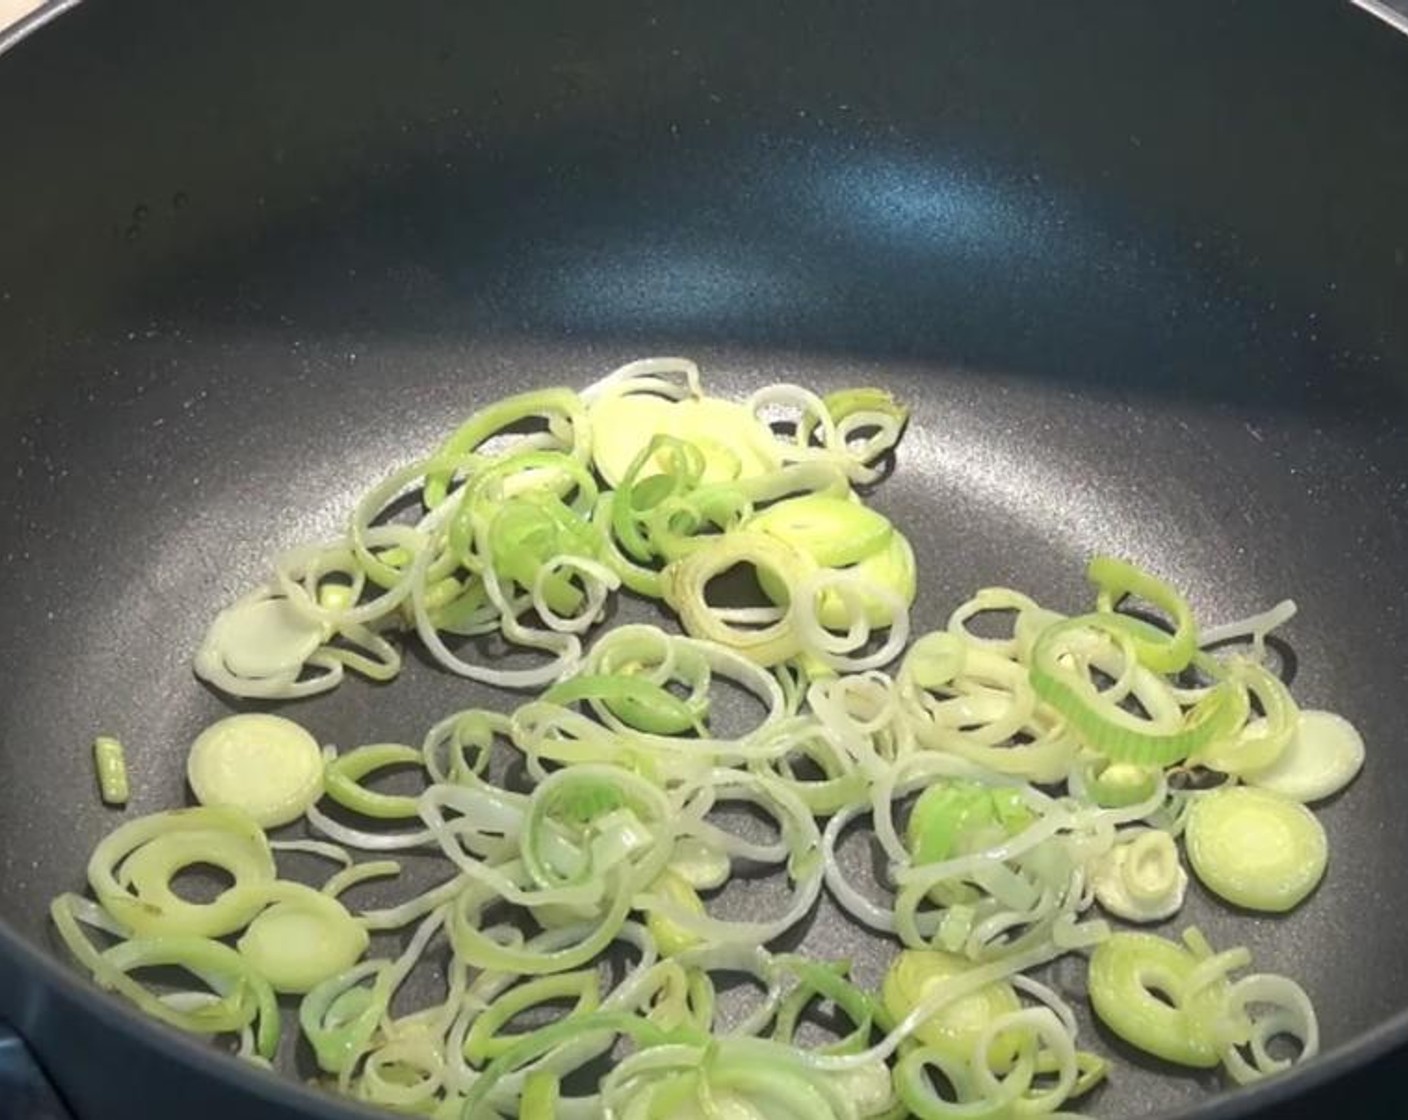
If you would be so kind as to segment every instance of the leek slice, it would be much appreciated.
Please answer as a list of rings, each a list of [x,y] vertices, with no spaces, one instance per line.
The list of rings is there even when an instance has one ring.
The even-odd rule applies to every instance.
[[[595,968],[530,979],[513,987],[493,1001],[475,1017],[463,1044],[465,1056],[476,1063],[484,1063],[505,1054],[532,1032],[515,1033],[503,1029],[511,1019],[530,1008],[556,1000],[573,999],[567,1019],[595,1012],[600,1004],[599,982]]]
[[[593,464],[610,487],[618,485],[652,437],[664,434],[697,446],[704,458],[703,482],[717,482],[762,476],[778,468],[779,459],[770,446],[773,441],[765,428],[741,403],[709,397],[676,401],[649,394],[635,393],[606,397],[590,406],[589,415],[597,435],[593,450]],[[639,478],[649,478],[662,468],[649,460],[639,472]]]
[[[1089,994],[1094,1011],[1108,1028],[1131,1045],[1172,1063],[1198,1068],[1213,1068],[1221,1061],[1221,1042],[1218,1029],[1227,1000],[1228,984],[1222,977],[1197,987],[1192,983],[1201,961],[1189,950],[1163,938],[1143,933],[1115,933],[1096,947],[1090,959]]]
[[[284,552],[261,584],[214,619],[195,661],[198,675],[234,695],[288,700],[332,689],[348,670],[383,681],[400,671],[398,635],[413,632],[440,667],[486,684],[547,690],[509,710],[460,712],[434,724],[418,748],[380,742],[339,755],[278,716],[237,716],[208,728],[192,747],[187,774],[202,808],[130,821],[97,846],[88,870],[95,902],[64,894],[51,909],[60,936],[97,981],[179,1028],[234,1036],[242,1058],[267,1063],[279,1039],[275,992],[299,994],[302,1036],[343,1095],[412,1115],[643,1120],[1007,1120],[1062,1112],[1104,1076],[1105,1062],[1076,1048],[1076,1016],[1057,991],[1025,973],[1074,952],[1091,952],[1091,1002],[1112,1031],[1164,1058],[1249,1081],[1286,1068],[1268,1041],[1286,1035],[1314,1054],[1319,1033],[1307,995],[1282,977],[1229,978],[1251,958],[1244,948],[1216,954],[1194,930],[1176,943],[1111,932],[1091,904],[1131,921],[1163,921],[1181,906],[1188,881],[1174,837],[1207,887],[1240,905],[1282,911],[1303,899],[1325,871],[1324,834],[1299,802],[1333,794],[1363,765],[1363,741],[1328,713],[1299,713],[1287,687],[1263,666],[1264,636],[1294,605],[1201,633],[1186,598],[1158,577],[1108,555],[1089,562],[1095,607],[1072,619],[1008,588],[984,588],[909,646],[917,560],[904,532],[851,488],[879,481],[908,420],[908,409],[879,388],[819,394],[782,382],[735,403],[706,394],[693,362],[654,358],[624,367],[587,390],[527,392],[471,414],[431,456],[408,462],[361,496],[341,537]],[[853,983],[847,963],[811,961],[763,947],[799,933],[825,885],[858,921],[905,944],[874,994]],[[674,610],[689,638],[626,625],[587,645],[621,584]],[[866,860],[841,847],[843,832],[868,816],[885,859],[866,888],[847,879]],[[280,880],[273,859],[308,852],[344,865],[318,890]],[[761,915],[757,897],[700,895],[771,870],[784,882],[785,906]],[[179,873],[207,862],[234,881],[206,903],[180,897]],[[383,875],[411,894],[355,915],[339,897]],[[756,571],[758,602],[721,606],[712,582],[738,566]],[[370,790],[368,775],[402,764],[426,772],[416,797]],[[716,984],[728,972],[757,982],[758,1001],[737,1019]],[[190,990],[155,993],[137,971],[170,964],[195,977]],[[415,927],[395,960],[365,959],[370,933]],[[322,794],[361,818],[420,822],[390,831],[330,817],[314,802]],[[1249,632],[1251,656],[1220,659],[1199,645]],[[300,816],[335,844],[264,836]],[[562,1095],[608,1054],[611,1067],[593,1095]],[[1212,793],[1194,792],[1195,768],[1222,770],[1232,783]],[[535,663],[516,667],[495,647],[450,638],[500,639]],[[1121,610],[1131,596],[1164,616],[1162,629]],[[357,859],[347,850],[407,852],[405,860]],[[813,1044],[811,1010],[829,1021],[831,1037]],[[424,857],[445,871],[429,883],[412,874]],[[550,1026],[509,1031],[521,1012]]]
[[[1021,1001],[1009,981],[994,980],[975,991],[948,1002],[915,1027],[913,1036],[926,1046],[964,1062],[972,1055],[977,1042],[991,1022],[1021,1010]],[[906,949],[896,956],[885,973],[880,994],[886,1012],[894,1022],[902,1021],[952,978],[968,973],[978,966],[966,958],[941,951]],[[1016,1060],[1022,1044],[1020,1033],[997,1036],[985,1059],[1000,1073],[1010,1068]]]
[[[245,813],[263,827],[275,827],[297,819],[321,795],[323,776],[323,758],[316,739],[295,722],[275,715],[248,713],[223,718],[206,728],[192,744],[187,761],[187,779],[201,805],[232,807]]]
[[[1199,880],[1212,892],[1235,905],[1254,910],[1280,913],[1294,908],[1312,892],[1326,872],[1329,848],[1323,826],[1303,804],[1266,789],[1231,786],[1201,794],[1193,801],[1184,838],[1190,863]]]
[[[1295,734],[1300,721],[1299,711],[1285,683],[1256,662],[1238,660],[1229,665],[1229,678],[1241,684],[1259,702],[1264,716],[1248,721],[1229,736],[1215,740],[1197,754],[1193,761],[1200,765],[1229,774],[1242,775],[1269,768],[1275,764]]]
[[[276,869],[266,838],[256,823],[243,812],[223,806],[167,811],[124,823],[96,846],[88,866],[88,880],[98,901],[126,929],[137,935],[221,937],[241,929],[267,902],[265,887],[275,879]],[[200,863],[215,865],[233,877],[234,883],[210,902],[190,902],[171,890],[170,881],[183,868]]]
[[[895,529],[886,517],[850,497],[837,497],[822,493],[779,501],[752,516],[742,527],[775,537],[809,554],[818,565],[829,567],[850,566],[887,547]]]
[[[702,944],[702,938],[684,927],[658,908],[648,908],[647,926],[661,955],[671,956]],[[653,897],[662,899],[696,917],[704,918],[708,915],[702,901],[688,880],[668,867],[651,885],[650,890]]]
[[[1066,718],[1085,744],[1115,761],[1148,766],[1168,766],[1196,752],[1221,734],[1245,720],[1249,702],[1244,689],[1229,681],[1220,682],[1170,727],[1133,715],[1103,696],[1087,674],[1062,663],[1084,639],[1103,633],[1132,643],[1139,658],[1150,656],[1142,651],[1162,646],[1143,637],[1144,628],[1126,627],[1121,616],[1097,613],[1051,624],[1037,638],[1032,651],[1031,683],[1038,695]],[[1162,662],[1174,659],[1174,654],[1166,651],[1157,655]]]
[[[765,534],[747,531],[727,534],[670,564],[664,572],[664,598],[679,615],[682,625],[691,636],[713,641],[744,654],[759,665],[772,666],[801,652],[801,644],[794,625],[786,616],[754,630],[733,624],[706,600],[706,590],[711,580],[741,564],[769,571],[791,584],[811,574],[817,567],[810,557],[793,546]]]
[[[325,794],[334,801],[365,816],[380,819],[403,819],[416,817],[419,812],[419,801],[416,797],[383,794],[366,788],[360,780],[378,770],[405,765],[424,766],[424,756],[420,750],[398,744],[374,744],[360,747],[327,761],[323,781]]]
[[[1018,790],[1012,787],[992,786],[973,781],[951,779],[934,783],[926,789],[912,809],[907,828],[908,846],[916,864],[935,863],[990,847],[1020,832],[1033,822],[1034,817]]]
[[[1242,776],[1249,784],[1306,803],[1323,800],[1339,792],[1357,776],[1366,758],[1363,738],[1349,721],[1331,711],[1303,710],[1282,753],[1270,766],[1245,772]]]
[[[277,901],[253,920],[235,945],[254,970],[280,992],[302,994],[352,967],[368,947],[368,933],[333,896],[298,884],[282,883],[273,894]]]
[[[557,1120],[560,1095],[560,1079],[549,1070],[533,1070],[524,1080],[524,1085],[519,1107],[519,1120]]]
[[[1099,589],[1098,602],[1101,612],[1112,612],[1124,597],[1132,595],[1148,600],[1171,617],[1175,625],[1174,634],[1153,636],[1143,627],[1132,639],[1139,662],[1147,668],[1160,673],[1176,673],[1188,666],[1198,647],[1197,627],[1192,612],[1185,599],[1168,584],[1127,562],[1108,556],[1097,556],[1090,561],[1087,571],[1090,580]]]
[[[1159,922],[1170,918],[1182,908],[1188,882],[1188,875],[1181,865],[1177,848],[1172,837],[1163,831],[1150,830],[1131,840],[1116,844],[1102,861],[1093,878],[1096,899],[1104,909],[1113,915],[1132,922],[1145,923]]]

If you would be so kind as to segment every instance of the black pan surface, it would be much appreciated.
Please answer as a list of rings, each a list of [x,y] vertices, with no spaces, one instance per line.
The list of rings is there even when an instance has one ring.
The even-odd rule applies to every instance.
[[[1006,582],[1069,610],[1084,602],[1083,561],[1096,550],[1124,553],[1185,586],[1205,619],[1239,617],[1291,595],[1303,612],[1288,629],[1298,698],[1354,718],[1371,747],[1367,774],[1325,814],[1334,860],[1326,885],[1289,919],[1239,917],[1197,895],[1182,919],[1300,979],[1315,999],[1332,1055],[1282,1083],[1220,1099],[1218,1079],[1123,1063],[1089,1110],[1100,1116],[1226,1117],[1276,1102],[1407,1035],[1408,766],[1401,754],[1408,618],[1408,44],[1349,6],[1328,2],[1057,6],[1036,3],[574,4],[91,2],[20,45],[0,63],[0,658],[0,1013],[27,1033],[81,1118],[153,1116],[197,1100],[214,1115],[348,1114],[149,1026],[73,981],[45,922],[47,900],[79,884],[90,847],[120,820],[94,796],[87,745],[99,730],[125,739],[136,788],[131,814],[182,803],[185,747],[226,705],[191,677],[190,655],[212,613],[260,576],[272,550],[336,529],[353,496],[485,401],[530,385],[582,384],[635,355],[685,352],[723,389],[776,379],[888,385],[915,403],[914,424],[878,503],[905,524],[921,551],[920,621],[936,625],[977,586]],[[356,683],[289,710],[329,742],[415,740],[436,715],[495,697],[416,662],[389,688]],[[826,907],[805,944],[880,968],[880,950]]]

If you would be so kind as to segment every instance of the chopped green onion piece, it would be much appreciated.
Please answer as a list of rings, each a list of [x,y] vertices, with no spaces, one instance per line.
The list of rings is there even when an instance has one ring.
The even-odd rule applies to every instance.
[[[1190,863],[1199,880],[1211,891],[1232,904],[1256,911],[1285,912],[1295,907],[1311,893],[1324,875],[1329,857],[1325,829],[1309,810],[1298,802],[1268,790],[1249,787],[1226,786],[1196,796],[1187,820],[1185,842]]]
[[[101,798],[106,804],[122,806],[126,804],[130,796],[129,780],[123,745],[118,739],[108,736],[99,736],[94,740],[93,751]]]
[[[201,805],[233,807],[242,811],[263,827],[269,828],[295,821],[322,792],[323,760],[318,743],[309,733],[293,721],[274,715],[250,713],[227,717],[207,727],[193,742],[187,761],[187,780]]]

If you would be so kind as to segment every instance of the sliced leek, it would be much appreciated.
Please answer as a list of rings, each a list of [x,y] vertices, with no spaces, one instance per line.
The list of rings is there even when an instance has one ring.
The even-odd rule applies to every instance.
[[[284,884],[270,895],[277,900],[253,920],[236,944],[240,953],[257,973],[265,978],[276,991],[302,994],[353,966],[365,952],[369,940],[367,932],[334,897],[296,884]]]
[[[1326,872],[1329,848],[1323,826],[1305,806],[1280,794],[1259,788],[1230,786],[1198,795],[1188,817],[1185,836],[1189,861],[1199,880],[1211,891],[1234,905],[1257,911],[1284,912],[1294,908],[1312,892]]]
[[[1333,796],[1351,783],[1364,765],[1365,749],[1362,737],[1349,721],[1330,711],[1302,710],[1283,750],[1269,766],[1244,772],[1243,779],[1250,784],[1304,803],[1313,803]]]
[[[232,696],[291,700],[336,688],[350,671],[380,682],[398,675],[408,637],[449,673],[534,694],[405,729],[422,738],[336,750],[277,715],[236,715],[211,726],[193,744],[187,773],[200,807],[132,819],[99,843],[87,868],[92,900],[65,893],[50,910],[60,937],[94,978],[168,1024],[229,1039],[251,1061],[279,1056],[278,992],[299,997],[298,1030],[330,1087],[363,1102],[415,1115],[778,1120],[1059,1116],[1110,1072],[1108,1062],[1080,1049],[1075,1010],[1033,970],[1072,954],[1088,955],[1094,1012],[1116,1036],[1161,1058],[1250,1082],[1288,1067],[1270,1041],[1285,1036],[1312,1056],[1320,1034],[1309,995],[1285,977],[1235,974],[1251,962],[1245,948],[1216,953],[1194,929],[1180,943],[1111,927],[1170,920],[1188,889],[1178,842],[1203,885],[1239,907],[1284,912],[1313,891],[1327,864],[1324,832],[1303,804],[1337,793],[1362,767],[1363,741],[1330,713],[1303,712],[1265,662],[1264,635],[1295,614],[1289,602],[1246,621],[1202,629],[1183,593],[1129,561],[1098,555],[1087,567],[1095,601],[1063,614],[1012,588],[984,587],[915,640],[916,554],[901,527],[862,489],[880,481],[910,419],[907,407],[884,390],[863,386],[824,394],[784,381],[735,400],[710,393],[693,362],[664,357],[628,364],[587,389],[531,390],[471,414],[436,448],[390,473],[356,500],[341,535],[276,556],[266,579],[215,617],[195,658],[198,675]],[[822,893],[896,948],[878,991],[866,991],[845,962],[774,950],[781,938],[800,944]],[[621,586],[672,611],[685,635],[633,624],[596,634]],[[337,866],[318,890],[283,877],[289,861],[312,854]],[[180,991],[157,992],[144,970],[174,966],[192,978]],[[224,876],[211,894],[192,897],[184,873],[205,865]],[[725,991],[725,975],[747,977],[758,998],[739,1012]],[[314,837],[270,841],[264,831],[303,820]],[[412,768],[416,784],[386,793],[379,777]],[[780,886],[763,906],[747,881],[764,875]],[[873,860],[848,845],[865,828],[874,835]],[[592,1088],[582,1073],[606,1058],[610,1069]],[[1250,651],[1212,648],[1246,636]]]
[[[1168,833],[1156,829],[1144,832],[1133,839],[1117,843],[1108,853],[1094,874],[1095,897],[1103,909],[1115,916],[1134,923],[1160,922],[1172,917],[1182,908],[1189,878],[1182,866],[1175,842]]]
[[[1173,942],[1150,934],[1117,933],[1096,947],[1090,961],[1089,990],[1093,1010],[1110,1030],[1132,1045],[1166,1061],[1197,1068],[1212,1068],[1219,1064],[1224,1043],[1219,1030],[1228,999],[1226,976],[1211,973],[1204,979],[1198,976],[1200,961],[1191,951]]]
[[[232,807],[247,814],[262,827],[275,827],[297,819],[321,795],[323,779],[322,751],[313,736],[293,721],[274,715],[251,713],[227,717],[207,727],[192,744],[187,761],[187,779],[197,799],[202,805]]]

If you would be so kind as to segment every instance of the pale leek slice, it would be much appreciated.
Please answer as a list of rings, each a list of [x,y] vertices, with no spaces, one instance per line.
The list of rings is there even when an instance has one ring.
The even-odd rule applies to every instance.
[[[593,463],[608,486],[617,487],[650,439],[665,434],[694,444],[703,455],[705,466],[702,481],[708,483],[763,476],[777,469],[781,463],[771,445],[775,442],[761,422],[740,403],[713,397],[675,401],[649,394],[635,393],[607,397],[591,405],[589,414],[594,432]],[[649,462],[637,475],[642,480],[660,471]]]
[[[775,502],[745,522],[745,528],[766,533],[808,553],[820,566],[837,567],[853,564],[886,547],[895,530],[887,518],[852,497],[840,497],[825,493],[817,493]]]
[[[247,814],[229,807],[202,807],[163,812],[126,822],[98,844],[88,862],[87,877],[95,896],[120,927],[135,935],[157,938],[176,936],[219,938],[241,929],[268,901],[267,889],[277,874],[266,836]],[[189,901],[173,891],[170,880],[184,868],[203,862],[227,873],[234,883],[208,902]]]
[[[702,943],[702,939],[660,910],[651,907],[648,912],[646,925],[662,955],[672,956]],[[656,879],[650,888],[651,893],[685,910],[690,914],[700,918],[708,917],[705,906],[692,885],[682,876],[667,868]]]
[[[1244,778],[1247,783],[1305,803],[1316,802],[1332,796],[1350,783],[1362,768],[1365,758],[1364,741],[1352,723],[1333,712],[1317,710],[1303,710],[1297,725],[1282,754],[1270,767],[1245,773]]]
[[[290,600],[278,596],[241,601],[219,613],[211,626],[205,644],[218,654],[226,668],[238,677],[257,679],[296,677],[308,660],[328,638],[330,629],[326,624],[297,610]]]
[[[355,920],[342,904],[328,894],[295,883],[281,882],[270,890],[278,900],[254,919],[236,944],[241,956],[278,992],[302,994],[352,967],[367,949],[369,937],[365,927]]]
[[[271,828],[296,820],[316,801],[323,788],[323,759],[317,740],[299,725],[283,717],[259,713],[248,713],[222,718],[205,729],[191,746],[186,773],[192,790],[201,805],[234,807],[246,813],[263,828]]]
[[[1189,877],[1181,865],[1175,841],[1164,831],[1150,830],[1131,840],[1116,844],[1100,863],[1093,877],[1096,899],[1105,910],[1115,916],[1135,923],[1151,923],[1169,919],[1183,907]]]

